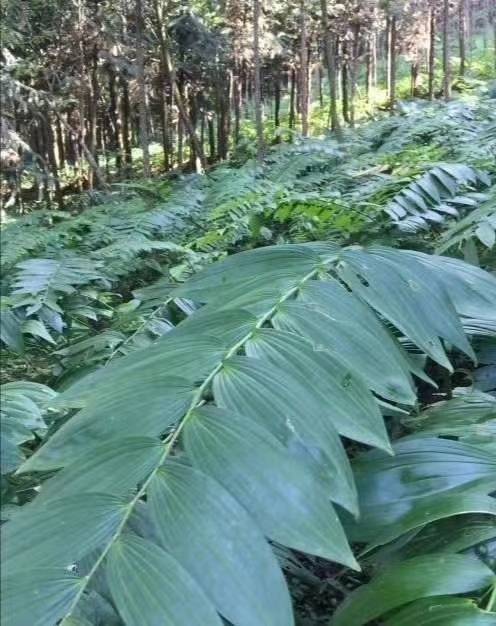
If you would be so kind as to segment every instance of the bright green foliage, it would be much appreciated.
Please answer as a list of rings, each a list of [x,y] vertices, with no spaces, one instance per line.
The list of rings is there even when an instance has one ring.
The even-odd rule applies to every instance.
[[[382,372],[367,366],[366,343],[336,344],[335,324],[343,323],[347,312],[351,322],[385,336],[383,351],[400,364],[387,387],[388,398],[409,406],[415,403],[411,374],[419,371],[386,325],[393,326],[438,363],[451,367],[441,338],[472,355],[460,319],[477,307],[489,324],[496,310],[496,281],[486,273],[463,263],[417,253],[378,247],[340,247],[327,243],[267,247],[236,254],[192,277],[173,293],[203,306],[152,345],[134,351],[74,383],[56,399],[56,407],[82,407],[21,468],[21,472],[60,467],[60,472],[44,483],[40,495],[9,522],[5,534],[9,593],[4,603],[8,625],[23,626],[22,597],[28,577],[42,590],[32,608],[33,614],[67,621],[91,590],[104,593],[100,580],[104,572],[114,607],[127,624],[152,624],[167,606],[170,623],[182,623],[195,609],[206,623],[217,623],[216,611],[237,625],[258,626],[261,622],[284,626],[292,623],[289,596],[275,557],[265,539],[354,567],[358,566],[348,543],[356,534],[379,545],[426,523],[459,513],[495,513],[493,500],[487,497],[496,478],[492,451],[465,443],[432,438],[414,455],[419,439],[395,443],[396,456],[391,456],[378,400],[372,390],[382,389]],[[410,595],[393,594],[367,608],[357,624],[415,598],[477,590],[490,584],[490,570],[475,558],[449,557],[420,561],[422,587],[407,586]],[[348,540],[333,503],[357,513],[355,483],[339,434],[382,448],[353,464],[361,516],[356,530],[349,529]],[[446,508],[417,521],[415,509],[433,495]],[[290,332],[279,325],[294,309],[310,322],[315,315],[320,324],[295,324]],[[75,563],[79,580],[59,581]],[[448,507],[450,493],[466,494],[457,506]],[[453,572],[456,558],[466,571],[462,580]],[[347,611],[362,615],[355,601]],[[399,586],[402,578],[393,571],[390,578]],[[336,320],[329,304],[336,301]],[[471,471],[458,472],[461,462]],[[382,523],[373,511],[380,507]]]

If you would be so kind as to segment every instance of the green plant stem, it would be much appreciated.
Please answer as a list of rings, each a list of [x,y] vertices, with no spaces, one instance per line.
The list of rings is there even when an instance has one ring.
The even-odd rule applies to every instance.
[[[120,344],[115,348],[104,363],[104,367],[106,367],[119,351],[131,341],[138,334],[145,328],[147,324],[157,316],[163,309],[167,307],[169,303],[175,299],[173,297],[169,297],[149,315],[149,317],[129,336]]]
[[[166,461],[184,427],[195,411],[203,402],[204,392],[208,389],[214,378],[222,369],[226,360],[235,355],[276,312],[279,306],[298,292],[305,283],[316,276],[322,268],[318,267],[308,273],[293,287],[287,292],[263,315],[259,319],[252,329],[229,349],[221,360],[205,379],[194,395],[187,411],[177,427],[164,442],[164,449],[157,464],[129,503],[125,507],[123,517],[109,541],[98,557],[87,575],[82,579],[82,583],[78,591],[61,623],[62,626],[75,608],[89,583],[115,542],[119,537],[130,517],[137,503],[145,494],[148,487],[160,468]]]
[[[486,608],[486,611],[491,612],[496,603],[496,581],[492,589]]]

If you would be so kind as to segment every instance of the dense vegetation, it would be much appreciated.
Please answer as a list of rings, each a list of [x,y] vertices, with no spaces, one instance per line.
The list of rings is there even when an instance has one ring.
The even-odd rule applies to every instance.
[[[482,2],[291,3],[197,2],[190,12],[172,2],[47,2],[30,1],[21,21],[15,3],[5,3],[3,86],[7,86],[2,141],[5,188],[0,264],[2,273],[1,334],[2,623],[8,626],[222,626],[364,626],[493,626],[496,622],[496,100],[492,5]],[[41,29],[47,19],[68,27],[64,37]],[[106,106],[119,89],[119,107]],[[77,133],[75,109],[85,121]],[[386,90],[379,74],[388,66]],[[157,128],[163,143],[154,153]],[[48,81],[51,69],[63,81]]]

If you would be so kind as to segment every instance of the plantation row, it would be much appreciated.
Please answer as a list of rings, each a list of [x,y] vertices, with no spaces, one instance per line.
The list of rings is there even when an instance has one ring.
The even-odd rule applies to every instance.
[[[494,625],[496,545],[496,299],[496,113],[493,99],[482,92],[448,104],[404,104],[401,115],[382,118],[343,135],[343,141],[307,139],[273,147],[262,163],[248,161],[160,182],[123,183],[81,212],[38,211],[13,220],[2,229],[2,341],[6,346],[2,392],[2,518],[5,524],[3,620],[7,626],[185,625],[283,626],[302,625],[358,626],[378,620],[386,626]]]

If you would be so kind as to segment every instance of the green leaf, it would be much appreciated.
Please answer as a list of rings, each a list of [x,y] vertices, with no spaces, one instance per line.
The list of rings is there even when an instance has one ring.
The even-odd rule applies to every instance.
[[[167,378],[162,372],[150,370],[132,378],[115,393],[115,389],[105,384],[105,372],[101,372],[102,387],[96,383],[95,396],[85,399],[86,405],[83,409],[70,419],[20,468],[19,472],[26,472],[53,469],[72,463],[75,457],[94,449],[107,440],[126,435],[158,436],[179,419],[184,413],[191,400],[192,388],[185,380],[178,378]],[[64,401],[64,394],[61,394],[60,402]]]
[[[385,622],[385,626],[494,626],[496,622],[496,614],[487,612],[479,609],[473,600],[462,598],[440,597],[440,598],[421,600],[415,602],[397,612]]]
[[[187,424],[184,431],[185,450],[194,465],[223,485],[251,514],[254,520],[267,537],[289,547],[336,561],[353,567],[357,567],[338,518],[328,500],[327,485],[305,465],[290,457],[279,441],[268,431],[250,420],[226,410],[207,407],[198,409]]]
[[[492,225],[487,222],[483,222],[475,229],[475,234],[480,241],[488,248],[491,249],[495,245],[496,239],[496,232]]]
[[[34,506],[47,503],[51,500],[78,494],[100,492],[122,497],[135,488],[158,464],[163,452],[163,445],[159,440],[145,437],[121,437],[106,442],[76,457],[70,465],[65,468],[43,486],[40,495],[36,498]]]
[[[323,282],[319,281],[309,281],[300,291],[296,303],[288,302],[280,307],[273,321],[276,327],[297,332],[311,340],[317,350],[327,350],[365,380],[370,388],[383,397],[393,401],[405,404],[415,404],[416,397],[409,371],[410,365],[399,345],[379,321],[372,310],[351,293],[346,290],[336,281]]]
[[[310,343],[292,333],[261,328],[246,344],[247,355],[269,362],[279,368],[298,382],[304,392],[306,386],[311,380],[311,394],[319,403],[315,410],[321,412],[324,418],[329,420],[340,434],[352,439],[390,451],[391,450],[383,419],[377,404],[361,378],[354,371],[326,352],[314,349]]]
[[[22,323],[12,309],[2,307],[0,311],[0,339],[5,343],[7,347],[18,353],[22,353],[24,349],[24,343],[21,328]]]
[[[37,568],[67,568],[110,538],[117,527],[125,512],[124,502],[120,499],[107,495],[92,493],[48,501],[46,505],[34,503],[23,508],[3,529],[3,542],[2,565],[9,574],[28,572],[34,563]]]
[[[39,337],[49,342],[50,343],[55,344],[55,341],[48,331],[46,327],[42,321],[34,319],[28,319],[23,323],[22,328],[22,332],[26,334],[30,334],[36,337]]]
[[[82,580],[60,569],[43,569],[33,566],[33,561],[24,570],[14,574],[9,573],[2,579],[2,600],[1,605],[2,613],[1,622],[3,626],[46,626],[58,623],[59,619],[63,616],[78,592]]]
[[[420,598],[451,594],[466,593],[487,587],[495,577],[490,569],[475,557],[449,554],[447,555],[432,555],[416,557],[390,567],[373,578],[371,582],[354,591],[337,610],[330,622],[330,626],[361,626],[396,608]]]
[[[354,513],[356,509],[355,489],[351,469],[341,441],[331,421],[322,411],[322,405],[312,393],[288,372],[260,359],[238,356],[225,361],[223,369],[214,377],[213,386],[214,397],[218,406],[223,407],[247,416],[268,430],[297,458],[314,467],[323,477],[327,476],[329,481],[329,497]]]
[[[158,624],[165,626],[190,626],[196,623],[205,626],[221,626],[222,622],[205,594],[192,578],[175,559],[158,546],[136,536],[127,534],[114,543],[107,557],[106,572],[108,583],[116,606],[127,626],[154,626]]]
[[[429,503],[445,495],[465,493],[476,493],[484,495],[491,492],[496,480],[496,459],[492,453],[481,448],[464,443],[433,438],[408,438],[393,445],[395,456],[391,457],[380,452],[373,451],[359,457],[354,464],[355,476],[360,499],[361,517],[358,523],[350,521],[347,529],[353,539],[364,541],[374,541],[377,533],[383,531],[384,527],[398,523],[418,507],[423,499],[429,498]]]
[[[196,470],[170,462],[158,471],[150,485],[149,500],[155,525],[163,547],[180,563],[197,582],[220,614],[238,626],[292,626],[293,620],[289,594],[276,560],[265,540],[243,507],[214,480]]]
[[[431,522],[457,515],[473,513],[482,513],[496,516],[496,499],[478,494],[457,494],[437,495],[421,499],[408,513],[404,515],[395,523],[388,525],[378,532],[367,546],[368,551],[393,540],[401,535]]]
[[[428,524],[418,531],[417,529],[401,537],[368,556],[366,560],[378,566],[382,564],[433,552],[440,553],[450,553],[459,552],[496,538],[496,518],[488,516],[464,514],[445,518]]]

